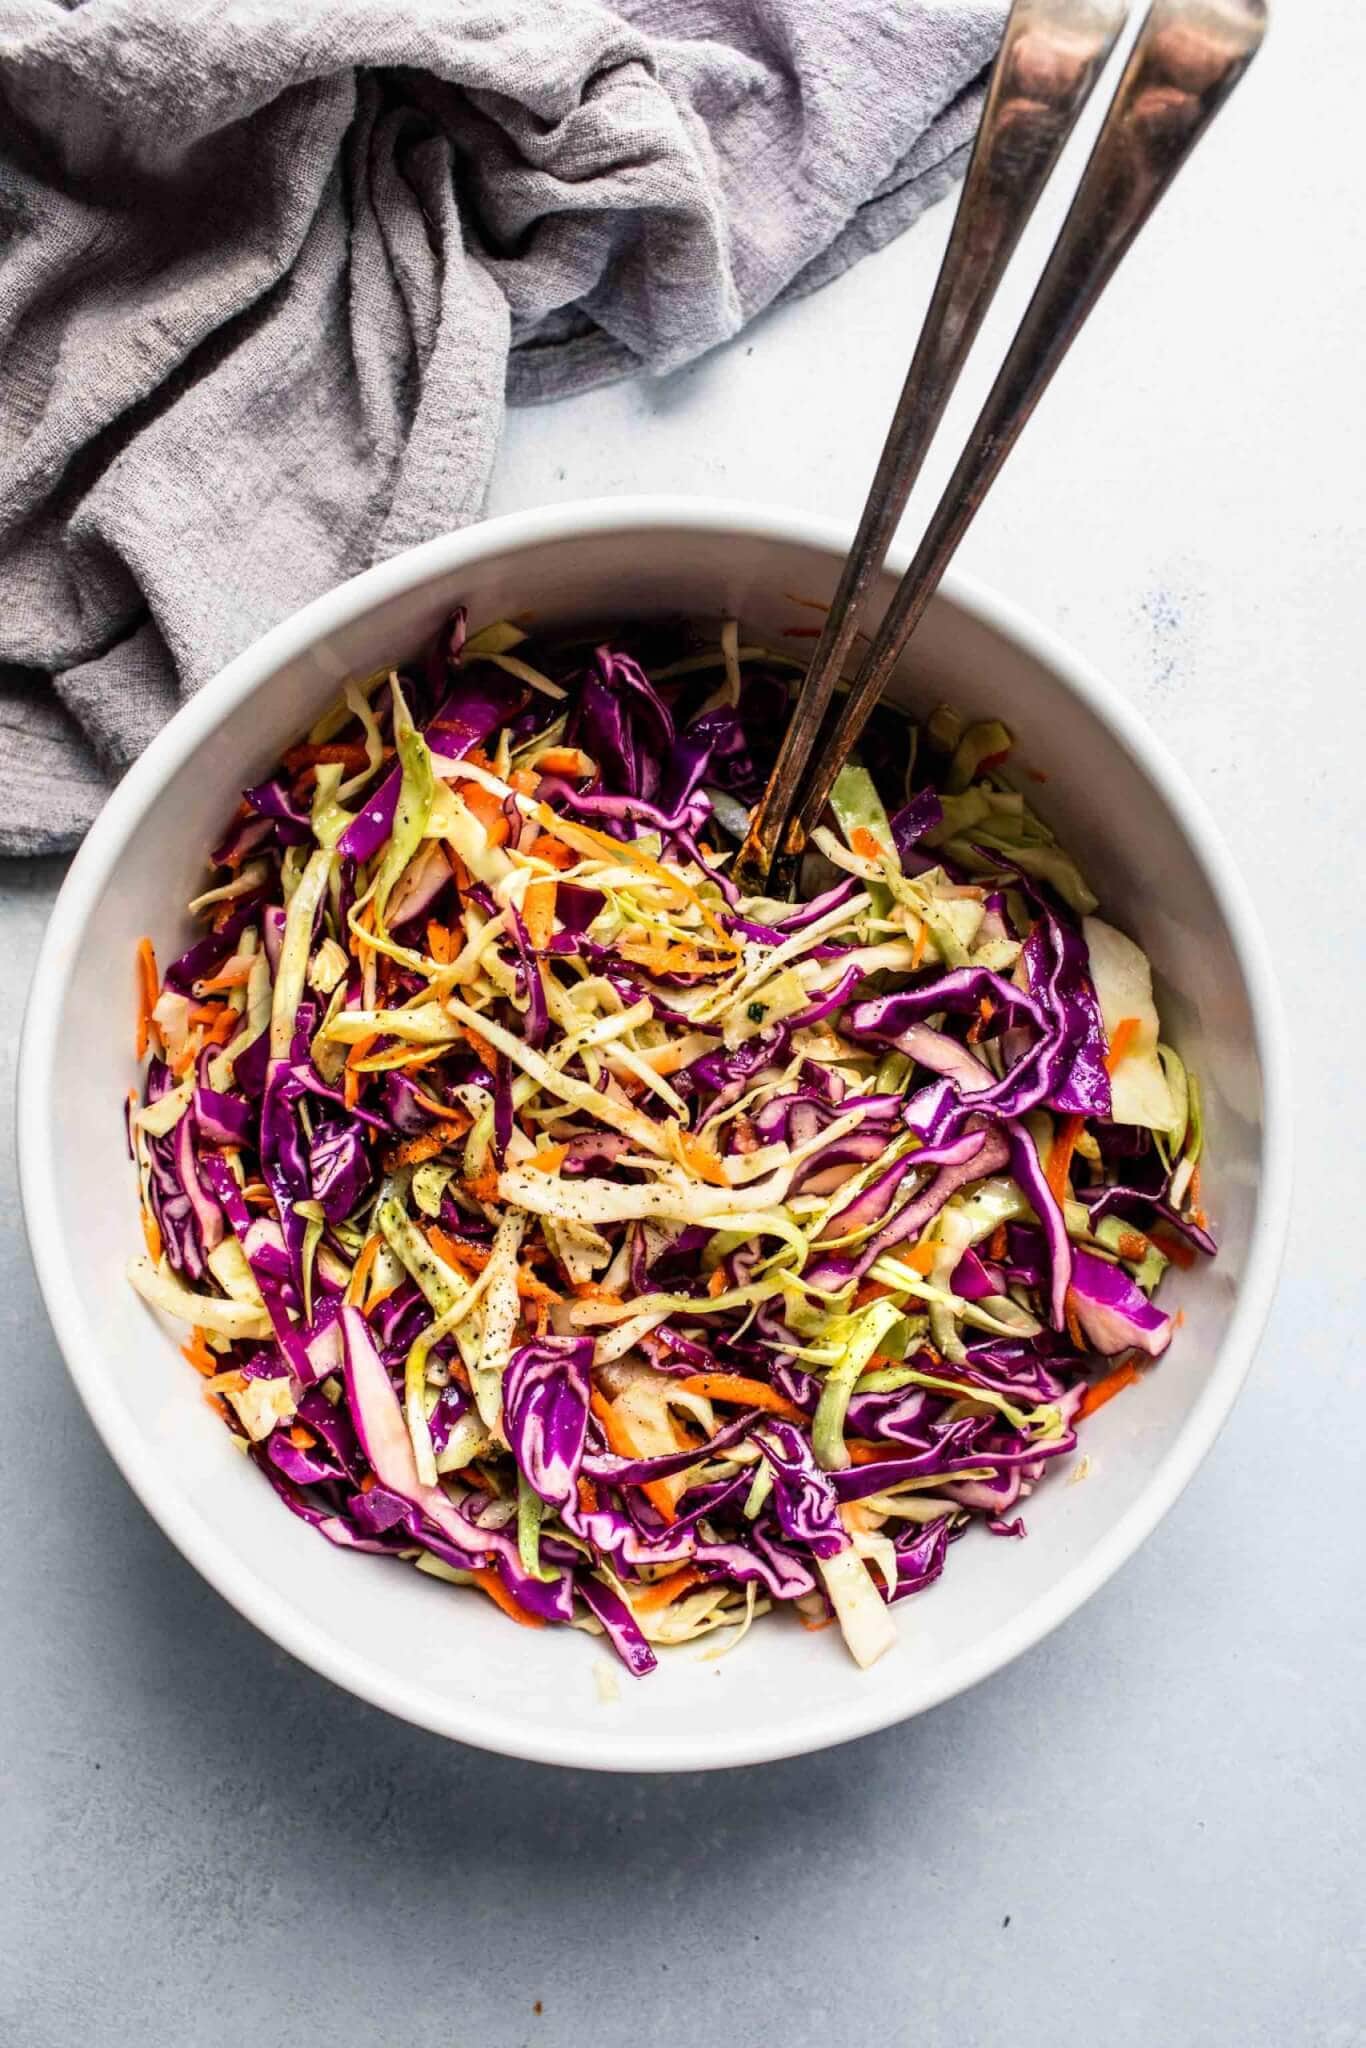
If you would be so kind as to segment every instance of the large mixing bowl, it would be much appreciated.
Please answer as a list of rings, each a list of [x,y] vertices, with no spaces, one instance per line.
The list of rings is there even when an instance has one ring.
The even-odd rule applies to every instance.
[[[287,1513],[255,1469],[233,1453],[176,1347],[181,1336],[151,1315],[123,1277],[139,1242],[136,1192],[124,1145],[122,1103],[135,1078],[132,1045],[134,943],[146,931],[164,960],[181,950],[207,847],[237,799],[336,693],[343,678],[413,654],[458,601],[476,624],[515,611],[545,622],[663,612],[742,619],[745,637],[774,643],[813,614],[796,600],[829,598],[849,537],[842,528],[760,507],[659,498],[578,504],[508,517],[434,540],[357,577],[266,634],[184,707],[124,778],[75,859],[46,933],[25,1023],[19,1085],[22,1188],[30,1239],[47,1307],[74,1380],[96,1426],[135,1491],[188,1560],[265,1634],[352,1692],[438,1732],[509,1754],[584,1767],[652,1770],[730,1766],[819,1749],[922,1711],[1000,1668],[1076,1610],[1135,1549],[1180,1494],[1226,1417],[1245,1375],[1273,1290],[1289,1202],[1285,1059],[1277,997],[1242,882],[1187,780],[1120,696],[1052,636],[994,596],[955,579],[932,604],[896,685],[900,700],[922,710],[946,696],[971,717],[999,714],[1017,734],[1019,759],[1049,778],[1028,793],[1087,871],[1106,914],[1134,934],[1154,960],[1166,1033],[1203,1079],[1209,1140],[1203,1194],[1222,1240],[1218,1260],[1168,1274],[1163,1299],[1185,1322],[1160,1365],[1085,1424],[1086,1484],[1055,1473],[1028,1504],[1028,1541],[1004,1544],[975,1529],[954,1550],[942,1581],[901,1608],[898,1646],[866,1673],[845,1655],[836,1631],[808,1635],[780,1615],[759,1623],[734,1655],[710,1661],[696,1647],[664,1655],[659,1672],[605,1700],[596,1679],[605,1648],[579,1631],[514,1629],[490,1604],[378,1557],[341,1553]]]

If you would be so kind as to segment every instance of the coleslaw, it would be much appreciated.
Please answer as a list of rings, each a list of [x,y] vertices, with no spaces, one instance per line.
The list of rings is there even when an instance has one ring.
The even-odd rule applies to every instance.
[[[1021,1504],[1078,1442],[1078,1424],[1164,1353],[1177,1321],[1152,1299],[1166,1268],[1216,1249],[1202,1205],[1200,1088],[1161,1032],[1146,955],[1107,921],[1077,865],[1007,776],[1012,734],[940,707],[919,726],[885,709],[837,783],[793,902],[740,896],[728,872],[768,772],[799,662],[677,621],[535,638],[505,619],[470,636],[458,611],[420,662],[359,678],[239,805],[190,910],[203,932],[162,976],[146,940],[137,961],[143,1089],[127,1105],[147,1245],[129,1275],[148,1303],[191,1327],[185,1353],[233,1438],[290,1510],[338,1547],[379,1553],[490,1597],[514,1621],[603,1632],[633,1674],[653,1668],[656,1648],[720,1632],[730,1648],[770,1609],[839,1629],[861,1666],[891,1647],[896,1603],[934,1583],[966,1528],[1022,1537]]]

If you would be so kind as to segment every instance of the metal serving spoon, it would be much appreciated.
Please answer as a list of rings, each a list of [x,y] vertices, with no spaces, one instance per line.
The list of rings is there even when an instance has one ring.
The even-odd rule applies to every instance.
[[[778,847],[788,878],[828,798],[831,787],[970,523],[1065,354],[1142,226],[1254,55],[1266,30],[1265,0],[1155,0],[1140,30],[1082,179],[1036,290],[936,510],[857,675],[829,742],[812,758],[824,711],[857,626],[859,607],[879,569],[892,532],[970,341],[1016,239],[1118,27],[1099,48],[1095,7],[1069,8],[1061,0],[1050,8],[1016,6],[1006,32],[1009,44],[1019,16],[1045,16],[1053,36],[1063,16],[1088,24],[1096,53],[1051,151],[1040,148],[1030,156],[1038,181],[1023,210],[988,238],[984,266],[976,226],[985,172],[974,187],[979,157],[995,161],[996,136],[980,137],[927,322],[929,334],[952,308],[966,307],[971,324],[964,341],[946,331],[922,337],[834,604],[736,869],[742,888],[763,888]],[[1005,78],[1019,81],[1018,52],[1003,75],[1004,45],[983,117],[999,125]],[[939,366],[948,358],[947,380],[918,404],[913,391],[922,357]],[[977,291],[954,274],[961,265],[986,272]]]
[[[861,613],[954,387],[1011,256],[1128,15],[1128,0],[1015,0],[995,60],[954,223],[927,313],[866,501],[857,534],[800,690],[779,755],[737,861],[735,875],[742,889],[762,886],[774,859],[816,736],[852,646]]]

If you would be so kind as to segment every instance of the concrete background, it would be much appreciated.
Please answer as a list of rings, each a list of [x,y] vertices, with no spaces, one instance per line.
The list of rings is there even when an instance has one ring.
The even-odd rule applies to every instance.
[[[195,1578],[119,1480],[74,1399],[35,1293],[9,1176],[3,1198],[0,1612],[0,2042],[7,2048],[218,2048],[340,2040],[398,2048],[687,2042],[1121,2048],[1342,2048],[1365,2041],[1362,1470],[1361,779],[1366,752],[1360,657],[1366,493],[1359,373],[1366,316],[1358,174],[1346,160],[1366,35],[1352,0],[1280,9],[1266,50],[1067,364],[961,557],[1095,659],[1179,750],[1248,874],[1285,971],[1299,1057],[1299,1193],[1286,1277],[1249,1389],[1208,1465],[1143,1553],[1071,1623],[1006,1673],[922,1720],[827,1755],[735,1775],[611,1780],[522,1766],[444,1744],[355,1703],[272,1648]],[[687,373],[514,418],[490,509],[605,492],[674,487],[856,513],[948,226],[943,207],[898,245]],[[0,872],[0,991],[6,1120],[21,998],[61,864]],[[1005,339],[1024,294],[1009,290],[989,328],[986,357]],[[952,415],[963,426],[986,382],[977,375]]]

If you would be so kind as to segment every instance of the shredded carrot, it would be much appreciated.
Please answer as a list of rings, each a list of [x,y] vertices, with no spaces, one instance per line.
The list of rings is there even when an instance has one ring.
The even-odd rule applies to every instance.
[[[541,832],[531,843],[527,851],[532,856],[561,871],[571,868],[576,864],[578,856],[561,840],[549,833]]]
[[[191,1341],[181,1347],[182,1354],[190,1365],[204,1377],[213,1377],[218,1371],[218,1362],[208,1347],[205,1330],[195,1325],[191,1331]]]
[[[360,742],[332,742],[321,744],[301,744],[291,748],[282,756],[282,765],[292,776],[304,768],[325,764],[338,764],[357,770],[369,764],[366,746]]]
[[[850,844],[853,851],[866,860],[877,861],[883,858],[886,850],[871,831],[867,827],[857,826],[850,832]]]
[[[865,1440],[847,1439],[846,1448],[853,1464],[861,1465],[879,1462],[902,1454],[893,1446],[876,1444]]]
[[[533,881],[527,888],[523,903],[523,920],[529,941],[533,948],[539,951],[549,945],[554,929],[557,885],[553,879],[546,878]]]
[[[448,1134],[443,1132],[432,1132],[409,1139],[399,1145],[393,1155],[393,1166],[416,1165],[429,1160],[444,1149],[448,1141]]]
[[[1088,1348],[1076,1309],[1072,1292],[1069,1288],[1066,1298],[1065,1309],[1065,1318],[1068,1335],[1075,1348],[1084,1351]]]
[[[138,1001],[136,1039],[136,1055],[140,1060],[146,1055],[150,1043],[159,1043],[159,1033],[152,1014],[158,997],[160,983],[154,950],[150,938],[144,937],[138,942],[136,953],[138,988]]]
[[[375,1488],[377,1481],[376,1475],[372,1472],[367,1472],[360,1481],[359,1489],[361,1493],[367,1493]]]
[[[1184,1308],[1178,1308],[1173,1317],[1173,1327],[1177,1329],[1184,1328],[1186,1321],[1186,1313]]]
[[[628,1425],[613,1404],[598,1390],[594,1388],[590,1400],[592,1412],[602,1426],[609,1447],[616,1455],[629,1459],[637,1459],[641,1454],[632,1436]],[[646,1481],[640,1488],[667,1523],[676,1520],[673,1490],[667,1480]]]
[[[927,1276],[932,1269],[934,1261],[934,1251],[930,1245],[917,1245],[908,1250],[898,1250],[895,1255],[900,1261],[922,1276]]]
[[[596,1486],[591,1480],[581,1477],[578,1483],[578,1498],[581,1511],[585,1513],[597,1513],[599,1504]]]
[[[709,1400],[756,1407],[796,1423],[808,1423],[809,1416],[767,1383],[743,1375],[720,1372],[707,1372],[681,1378],[675,1383],[678,1389]]]
[[[726,1291],[727,1279],[724,1267],[718,1264],[710,1276],[707,1285],[708,1296],[715,1297]]]
[[[708,1185],[728,1187],[729,1181],[718,1157],[708,1145],[679,1128],[675,1134],[676,1155],[685,1167]]]
[[[503,800],[476,782],[462,782],[460,794],[466,806],[482,826],[489,844],[495,847],[504,844],[509,835],[508,821],[503,809]]]
[[[619,1292],[590,1281],[574,1283],[573,1290],[575,1297],[581,1300],[599,1301],[612,1305],[622,1305],[622,1298]]]
[[[1170,1262],[1183,1271],[1193,1266],[1197,1256],[1194,1248],[1167,1227],[1157,1223],[1149,1232],[1150,1239]]]
[[[1078,1420],[1093,1413],[1140,1377],[1138,1369],[1133,1362],[1129,1360],[1089,1387],[1077,1412]]]
[[[539,772],[546,774],[580,777],[590,772],[592,764],[579,748],[573,747],[552,747],[541,753],[537,759],[536,766]]]
[[[250,960],[237,960],[214,975],[201,979],[197,985],[201,993],[205,995],[225,991],[245,985],[249,980],[252,964]]]
[[[1085,1116],[1072,1114],[1057,1126],[1049,1153],[1045,1179],[1057,1202],[1061,1205],[1065,1201],[1068,1175],[1076,1144],[1084,1129]]]
[[[1144,1258],[1148,1249],[1148,1241],[1144,1234],[1134,1229],[1126,1229],[1120,1232],[1116,1248],[1121,1259],[1138,1262]]]
[[[1127,1055],[1140,1029],[1139,1019],[1127,1016],[1120,1019],[1110,1040],[1104,1063],[1108,1074],[1113,1075],[1118,1066]]]
[[[477,1275],[488,1262],[490,1254],[485,1248],[458,1240],[435,1224],[427,1226],[426,1236],[433,1250],[447,1263],[461,1270],[469,1270]]]
[[[360,1305],[381,1241],[379,1234],[372,1234],[366,1241],[358,1256],[345,1292],[344,1298],[348,1305]]]
[[[221,1019],[223,1004],[205,1003],[197,1003],[189,1006],[187,1013],[187,1021],[193,1026],[214,1025]]]
[[[485,1038],[473,1027],[461,1025],[457,1028],[480,1060],[491,1069],[496,1066],[498,1056],[495,1050]]]
[[[653,975],[672,973],[706,973],[715,965],[714,958],[701,952],[694,946],[682,941],[669,944],[654,939],[644,943],[627,940],[619,943],[617,950],[622,958],[645,969]]]
[[[231,1424],[232,1418],[226,1403],[217,1392],[205,1390],[203,1397],[205,1401],[219,1416],[226,1423]]]
[[[457,1135],[471,1127],[472,1120],[467,1112],[459,1107],[445,1104],[415,1084],[413,1093],[415,1101],[429,1114],[457,1125]]]
[[[568,1144],[553,1144],[537,1151],[522,1162],[523,1167],[548,1174],[557,1172],[568,1155]]]
[[[361,1083],[361,1077],[357,1070],[359,1061],[376,1041],[378,1034],[370,1034],[354,1042],[347,1054],[343,1080],[343,1092],[345,1105],[353,1109],[358,1102]]]
[[[153,1214],[144,1208],[142,1212],[143,1233],[148,1253],[153,1262],[159,1264],[163,1254],[163,1243],[159,1227]]]
[[[373,927],[374,908],[373,899],[364,904],[360,910],[355,913],[355,925],[350,928],[349,948],[356,957],[363,959],[366,952],[373,950],[373,942],[368,936]]]
[[[564,1296],[534,1274],[526,1264],[521,1264],[517,1272],[517,1288],[520,1299],[548,1308],[563,1301]]]
[[[999,1223],[993,1233],[987,1245],[988,1257],[994,1262],[998,1263],[1007,1257],[1008,1243],[1005,1223]]]
[[[426,926],[426,936],[428,951],[431,957],[442,965],[449,964],[456,956],[456,942],[452,933],[445,926],[431,920]]]
[[[834,1617],[829,1615],[819,1619],[811,1619],[799,1609],[795,1609],[800,1625],[808,1632],[819,1632],[832,1626]]]
[[[493,1568],[483,1568],[472,1573],[473,1580],[504,1614],[522,1626],[540,1628],[545,1625],[543,1619],[522,1606],[505,1587]]]
[[[653,1613],[671,1604],[694,1586],[703,1582],[703,1573],[694,1565],[685,1565],[638,1590],[632,1590],[631,1605],[637,1613]]]
[[[910,966],[912,971],[917,971],[922,963],[927,944],[929,932],[928,924],[922,920],[919,926],[913,946],[912,955]]]
[[[499,1198],[499,1176],[494,1169],[487,1169],[476,1177],[466,1179],[462,1185],[474,1200],[487,1204],[495,1203]]]
[[[288,1430],[288,1439],[296,1449],[305,1450],[315,1447],[317,1439],[307,1427],[296,1423]]]
[[[205,1042],[220,1045],[226,1044],[235,1034],[242,1020],[240,1014],[228,1005],[224,1005],[215,1021],[204,1033]]]

